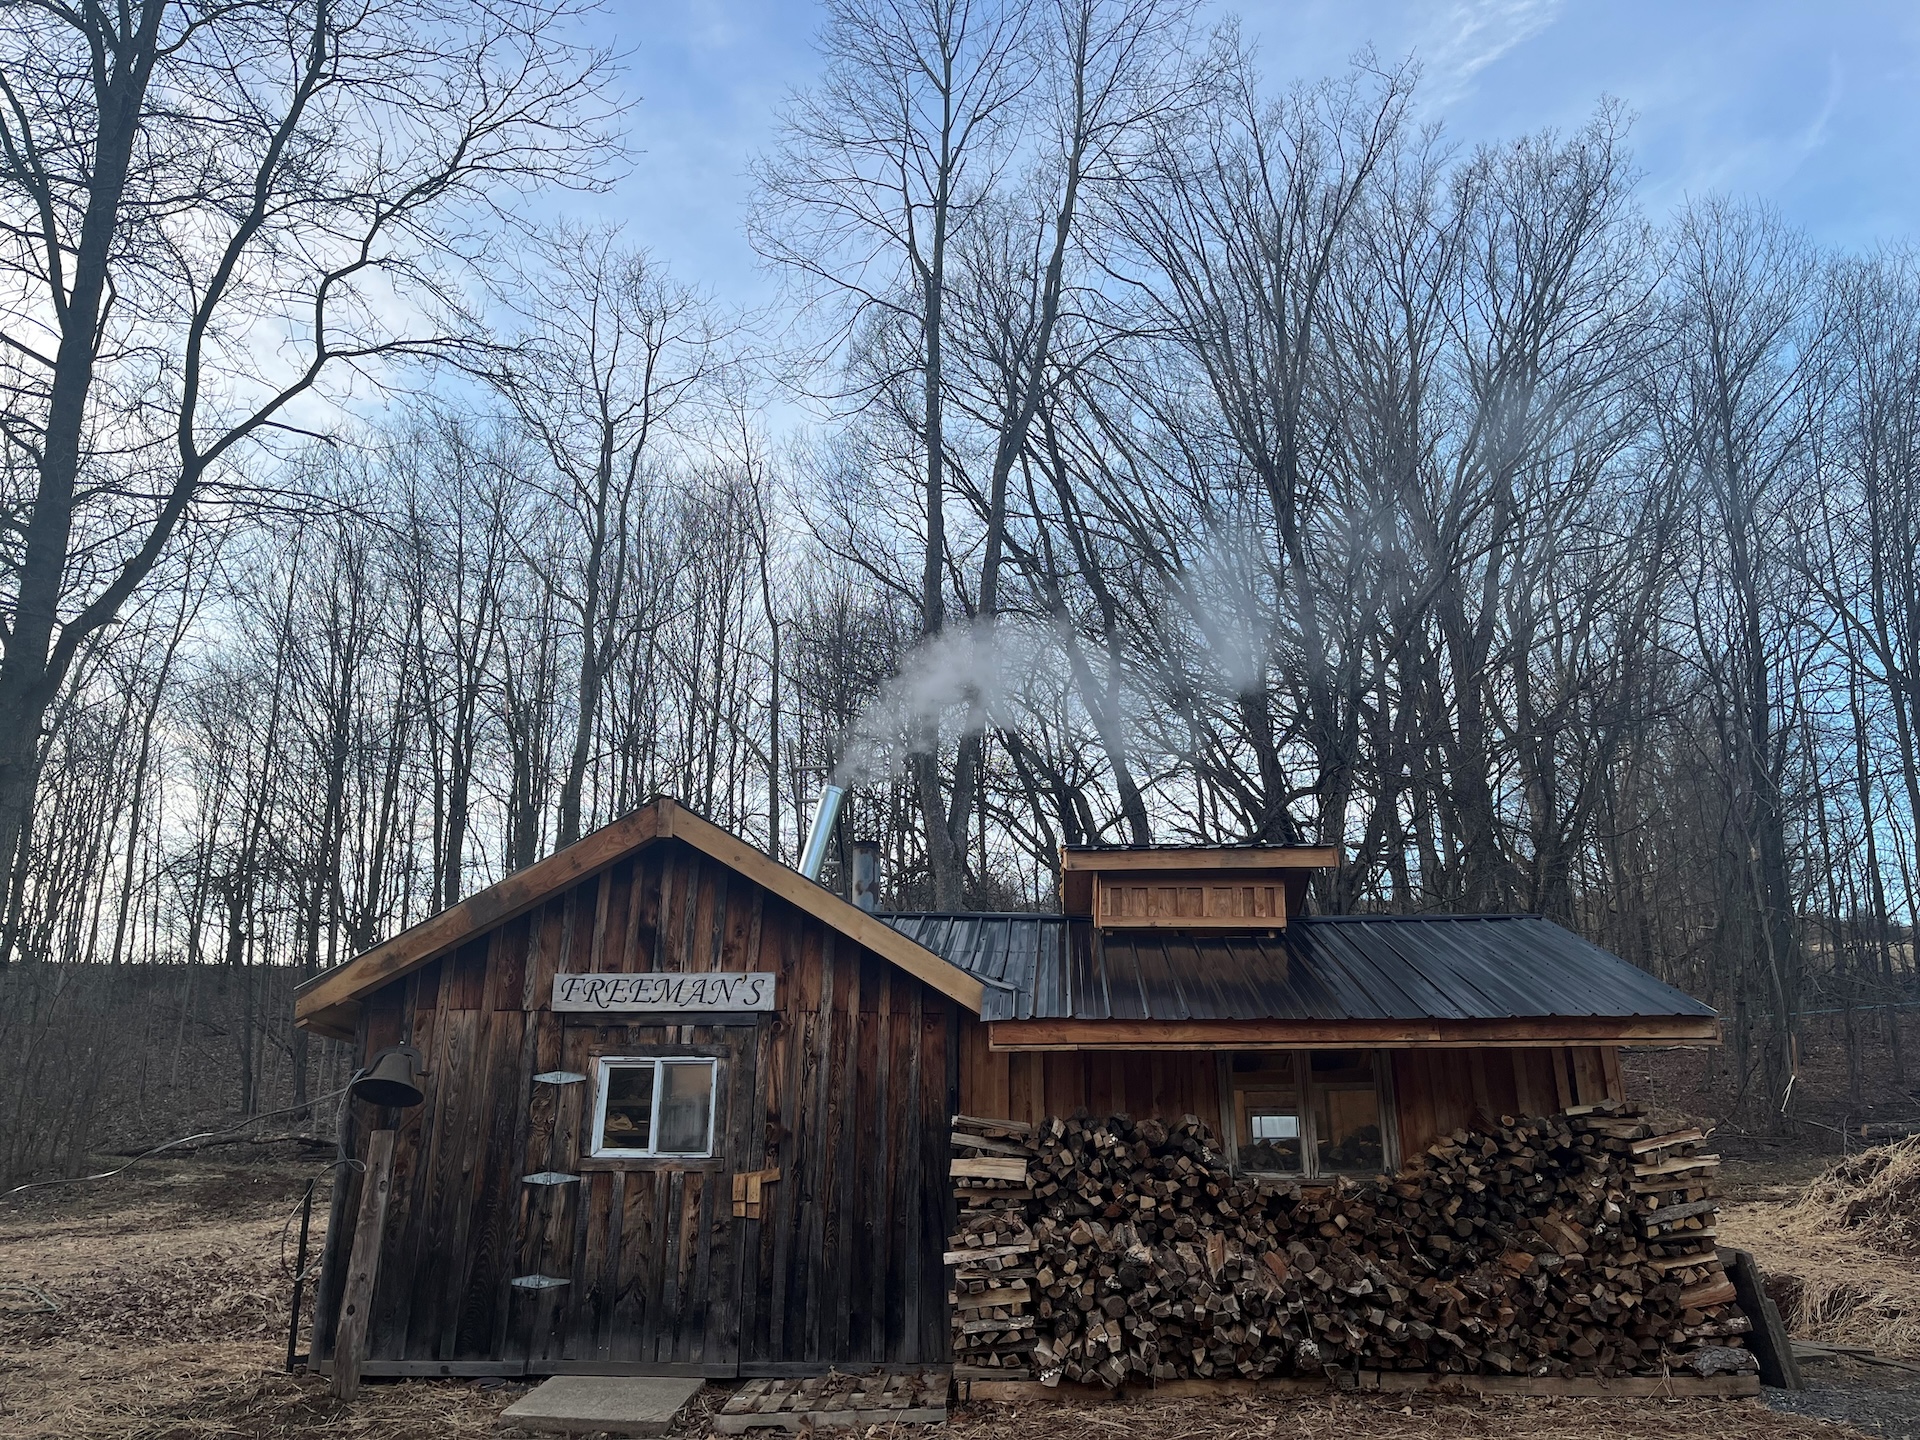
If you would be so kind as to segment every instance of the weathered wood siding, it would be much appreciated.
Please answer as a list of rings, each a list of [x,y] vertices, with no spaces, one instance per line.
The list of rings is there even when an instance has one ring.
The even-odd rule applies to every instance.
[[[1083,1108],[1094,1115],[1117,1113],[1171,1120],[1193,1113],[1218,1129],[1223,1117],[1218,1056],[1213,1051],[1085,1052],[992,1051],[986,1026],[967,1019],[961,1025],[961,1113],[1033,1121]],[[1389,1051],[1401,1154],[1412,1154],[1443,1134],[1474,1124],[1476,1111],[1492,1116],[1548,1114],[1573,1105],[1624,1097],[1617,1051],[1613,1046],[1452,1049],[1402,1049]]]
[[[369,1337],[370,1369],[432,1362],[526,1366],[528,1371],[760,1374],[851,1364],[940,1362],[949,1354],[942,1249],[948,1201],[946,1125],[957,1079],[952,1002],[802,912],[684,844],[664,840],[369,997],[361,1025],[362,1055],[408,1040],[426,1057],[426,1103],[400,1115],[394,1180]],[[722,1059],[713,1159],[596,1161],[588,1156],[597,1055],[708,1054]],[[756,971],[778,973],[777,1011],[732,1023],[632,1024],[550,1011],[555,972]],[[732,1216],[731,1175],[775,1167],[758,1220]],[[345,1257],[323,1281],[314,1353],[327,1357]],[[578,1183],[535,1187],[521,1177],[544,1170],[580,1175]],[[538,1273],[567,1280],[561,1288],[518,1290],[511,1279]],[[534,1083],[534,1074],[558,1069],[587,1075],[585,1084]],[[354,1214],[357,1179],[344,1186],[335,1213]]]
[[[1190,1112],[1217,1126],[1221,1112],[1218,1056],[1210,1051],[1123,1052],[1119,1051],[994,1051],[989,1048],[988,1027],[968,1017],[961,1024],[960,1114],[1034,1121],[1083,1109],[1094,1115],[1120,1114],[1176,1120]]]
[[[1476,1114],[1525,1116],[1555,1113],[1573,1105],[1625,1097],[1616,1046],[1572,1046],[1504,1049],[1406,1050],[1394,1051],[1394,1080],[1402,1154],[1411,1154],[1456,1129],[1474,1127]]]

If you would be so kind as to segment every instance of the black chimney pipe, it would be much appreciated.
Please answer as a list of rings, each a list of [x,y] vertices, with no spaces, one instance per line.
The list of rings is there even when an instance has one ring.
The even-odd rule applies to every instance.
[[[869,839],[854,841],[852,848],[852,867],[851,900],[856,907],[870,915],[877,910],[879,898],[881,848],[879,842]]]

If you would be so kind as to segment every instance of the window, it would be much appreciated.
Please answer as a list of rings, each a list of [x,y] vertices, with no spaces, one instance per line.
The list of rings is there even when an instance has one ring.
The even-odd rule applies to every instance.
[[[1226,1062],[1230,1110],[1229,1125],[1236,1168],[1244,1172],[1314,1176],[1380,1173],[1392,1163],[1386,1131],[1387,1111],[1382,1092],[1387,1068],[1383,1058],[1367,1051],[1272,1051],[1235,1053]]]
[[[1294,1055],[1284,1052],[1263,1052],[1233,1056],[1232,1062],[1235,1132],[1240,1163],[1244,1169],[1268,1172],[1299,1172],[1302,1168],[1303,1115],[1300,1102]]]
[[[717,1063],[710,1059],[676,1058],[657,1059],[605,1058],[597,1062],[597,1087],[592,1156],[613,1158],[706,1157],[711,1155]]]

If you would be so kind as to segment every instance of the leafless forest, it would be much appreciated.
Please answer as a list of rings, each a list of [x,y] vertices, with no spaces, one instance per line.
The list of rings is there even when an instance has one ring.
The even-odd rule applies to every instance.
[[[94,1120],[69,1083],[81,1049],[151,1052],[95,967],[178,967],[224,1001],[206,1101],[246,1114],[335,1084],[288,1026],[287,987],[664,791],[789,860],[823,781],[854,786],[844,830],[884,842],[887,896],[909,907],[1045,907],[1060,843],[1265,839],[1342,845],[1321,908],[1532,910],[1557,918],[1724,1009],[1728,1103],[1787,1124],[1808,1016],[1836,1011],[1856,1099],[1870,1055],[1904,1082],[1894,1018],[1915,1003],[1913,935],[1920,828],[1920,257],[1897,235],[1867,255],[1822,252],[1748,196],[1702,196],[1674,214],[1640,204],[1629,115],[1601,102],[1584,130],[1462,148],[1419,105],[1418,57],[1288,86],[1181,0],[827,0],[817,82],[784,106],[742,219],[782,298],[757,309],[688,285],[616,230],[564,218],[626,184],[648,112],[615,103],[617,62],[567,0],[130,0],[122,7],[0,0],[0,850],[9,860],[0,933],[0,1175],[76,1164]]]

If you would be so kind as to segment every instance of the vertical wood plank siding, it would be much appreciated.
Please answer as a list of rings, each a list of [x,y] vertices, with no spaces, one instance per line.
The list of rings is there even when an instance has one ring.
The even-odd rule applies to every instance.
[[[1116,1113],[1175,1120],[1190,1112],[1217,1127],[1221,1113],[1218,1058],[1212,1051],[1115,1052],[1107,1051],[994,1051],[989,1048],[987,1027],[966,1017],[961,1024],[961,1113],[1031,1121],[1084,1109],[1095,1115]]]
[[[1080,1110],[1220,1122],[1219,1060],[1214,1052],[993,1052],[986,1027],[932,989],[690,846],[670,840],[654,844],[366,997],[358,1025],[361,1056],[407,1041],[425,1058],[424,1105],[360,1117],[359,1151],[372,1124],[396,1127],[396,1158],[368,1336],[370,1362],[490,1362],[529,1371],[754,1375],[942,1362],[949,1354],[943,1238],[951,1225],[947,1122],[953,1112],[1031,1120]],[[1619,1058],[1611,1046],[1392,1052],[1392,1071],[1403,1154],[1485,1114],[1536,1113],[1621,1095]],[[708,1054],[721,1062],[711,1160],[599,1162],[588,1156],[598,1056]],[[754,972],[778,973],[777,1011],[738,1023],[640,1024],[621,1017],[557,1015],[549,1008],[553,975],[563,972]],[[316,1314],[315,1360],[329,1361],[360,1177],[349,1170],[337,1185]],[[756,1218],[732,1215],[732,1175],[778,1168]],[[558,1069],[586,1075],[586,1084],[534,1084],[533,1075]],[[526,1185],[523,1177],[544,1170],[579,1177],[572,1184]],[[555,1276],[564,1286],[519,1290],[513,1278]]]
[[[1213,1052],[1076,1052],[992,1051],[985,1026],[968,1020],[961,1021],[961,1113],[1033,1121],[1083,1108],[1096,1115],[1117,1112],[1172,1121],[1193,1113],[1217,1128],[1223,1115],[1217,1055]],[[1616,1047],[1577,1046],[1469,1049],[1406,1049],[1390,1051],[1401,1153],[1410,1154],[1455,1129],[1474,1126],[1476,1112],[1489,1116],[1551,1113],[1567,1106],[1624,1097]]]
[[[1393,1052],[1394,1081],[1402,1154],[1411,1154],[1456,1129],[1475,1127],[1480,1116],[1545,1114],[1573,1105],[1624,1098],[1616,1047],[1574,1046],[1566,1047],[1460,1050],[1401,1050]]]
[[[396,1165],[369,1334],[370,1361],[523,1363],[529,1371],[609,1371],[733,1375],[842,1365],[940,1363],[949,1353],[941,1240],[947,1230],[946,1125],[959,1075],[957,1015],[948,999],[689,846],[666,840],[367,997],[359,1038],[362,1057],[404,1040],[422,1051],[426,1103],[379,1118],[397,1124]],[[600,1054],[710,1054],[721,1060],[712,1160],[617,1162],[589,1158],[594,1062]],[[667,1025],[552,1013],[551,984],[555,972],[776,971],[779,1009],[750,1023]],[[732,1216],[731,1176],[776,1167],[758,1219]],[[342,1256],[323,1284],[314,1355],[329,1359]],[[334,1235],[349,1227],[358,1177],[338,1186]],[[588,1075],[585,1084],[534,1084],[532,1075],[557,1069]],[[567,1280],[561,1288],[514,1289],[512,1278],[536,1273]],[[580,1176],[577,1183],[529,1186],[522,1177],[545,1170]]]

